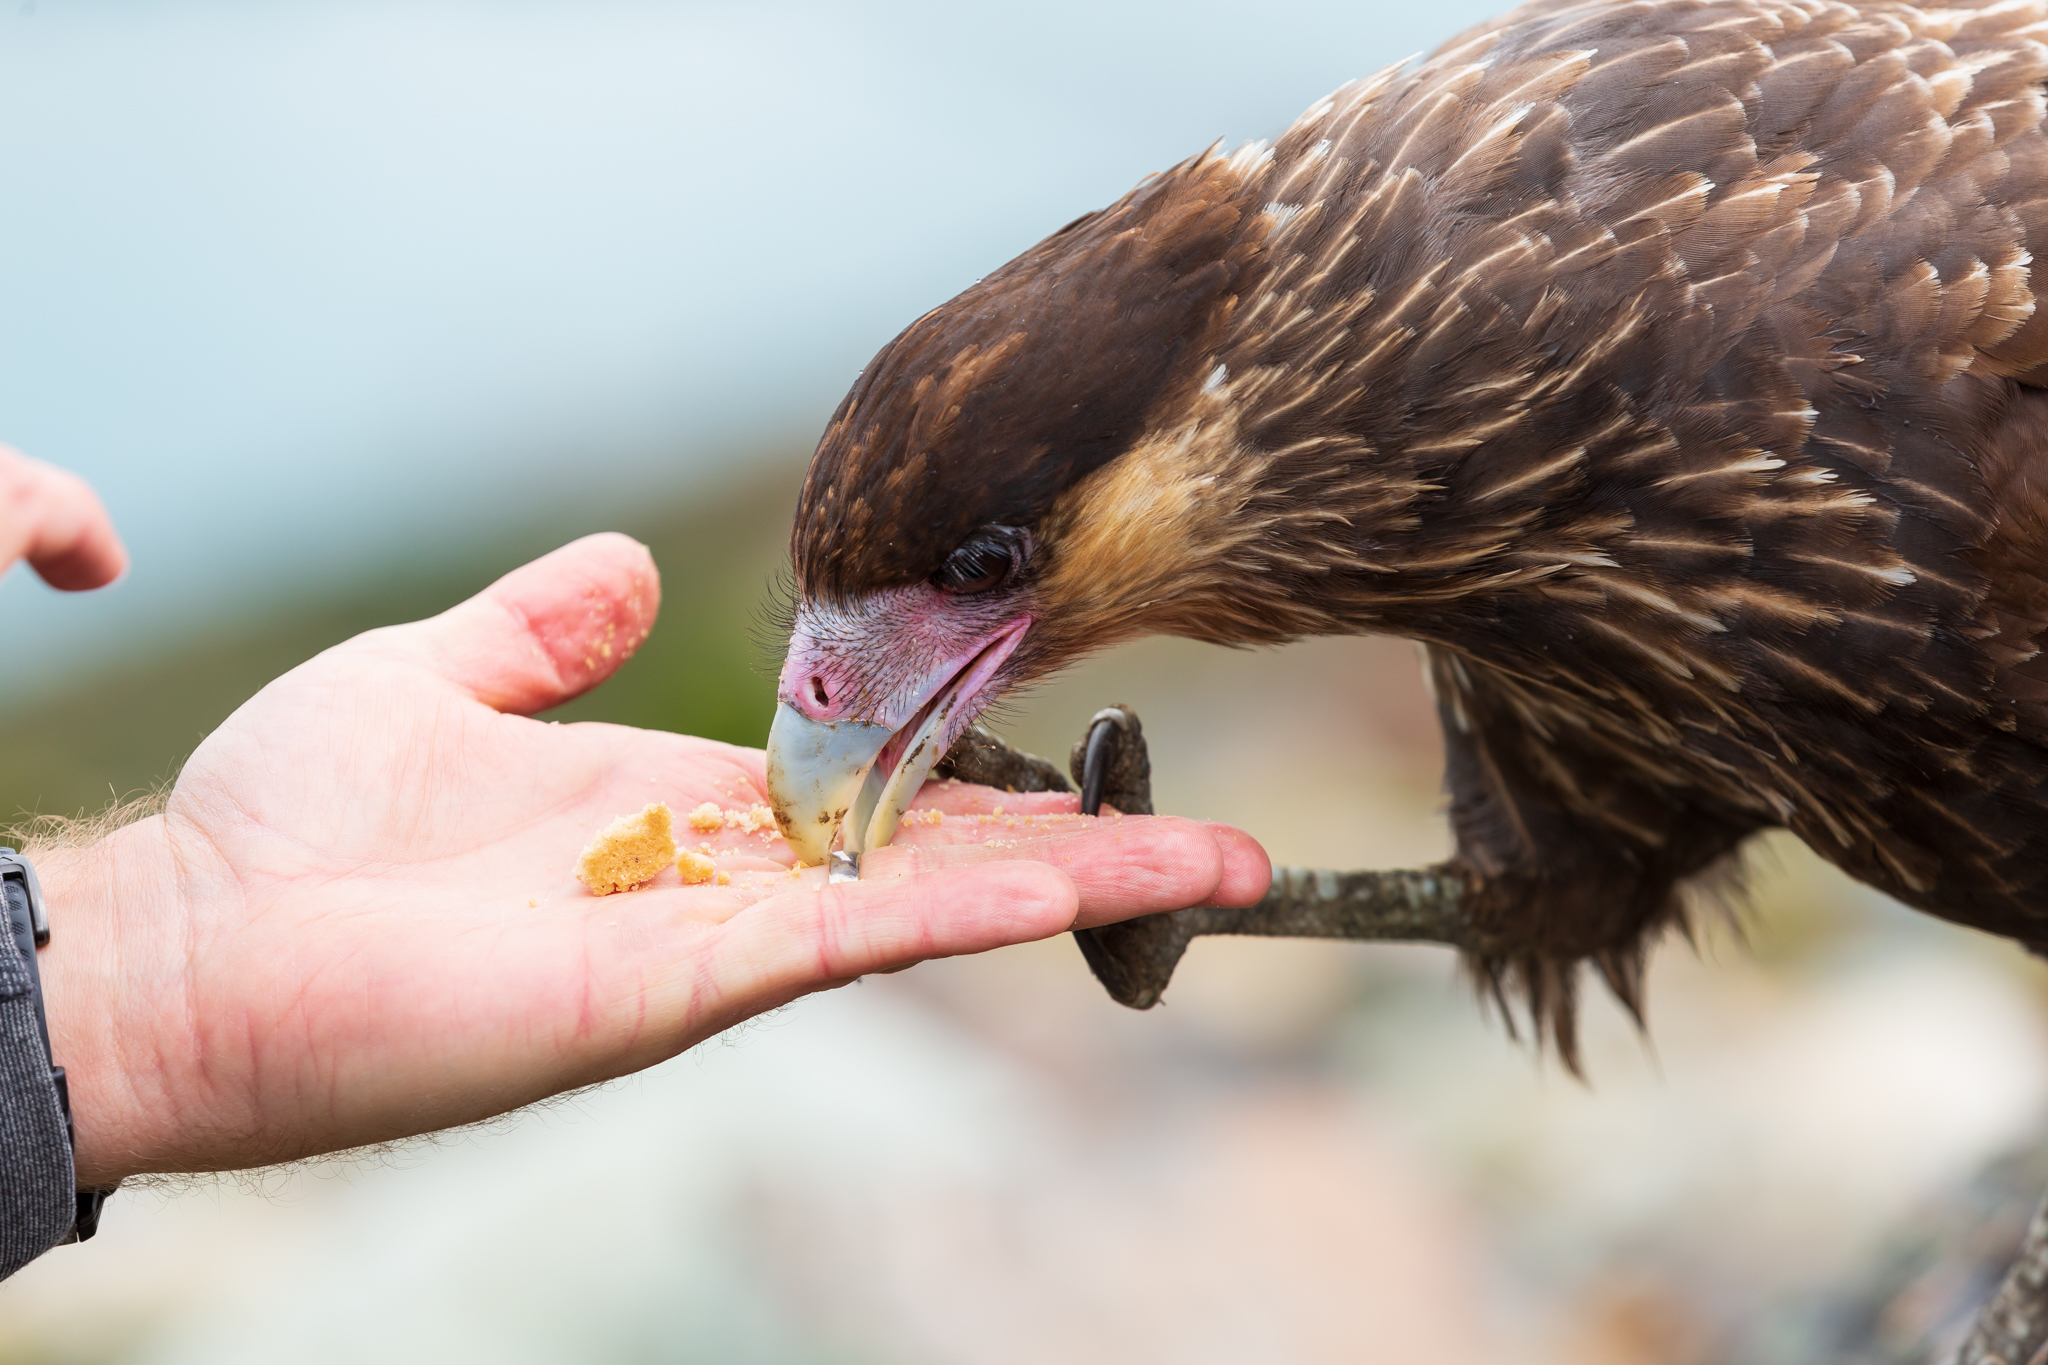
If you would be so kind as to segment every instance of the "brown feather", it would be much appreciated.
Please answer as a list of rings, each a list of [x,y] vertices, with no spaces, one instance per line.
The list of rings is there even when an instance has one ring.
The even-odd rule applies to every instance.
[[[1585,0],[1527,6],[1316,105],[1270,147],[1199,155],[1046,243],[910,328],[877,358],[826,434],[800,505],[794,553],[806,593],[843,596],[920,578],[975,527],[994,521],[1038,528],[1037,625],[1016,658],[1027,678],[1116,639],[1154,631],[1251,644],[1319,633],[1390,631],[1425,642],[1449,740],[1452,818],[1485,946],[1473,955],[1486,979],[1521,991],[1569,1048],[1575,964],[1590,961],[1635,1009],[1645,941],[1682,917],[1680,890],[1760,828],[1786,826],[1851,874],[1934,914],[2043,946],[2048,939],[2048,309],[2036,308],[2031,263],[2048,245],[2048,0],[1929,9],[1809,0]]]

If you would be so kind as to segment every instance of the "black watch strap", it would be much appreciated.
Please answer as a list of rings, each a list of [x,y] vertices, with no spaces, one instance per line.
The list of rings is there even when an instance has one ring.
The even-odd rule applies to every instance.
[[[0,847],[0,896],[4,896],[9,929],[29,975],[36,1023],[63,1119],[66,1140],[75,1154],[75,1135],[65,1070],[54,1063],[40,978],[37,950],[50,941],[50,929],[40,885],[31,862],[12,848]],[[76,1216],[67,1242],[84,1241],[95,1234],[102,1206],[112,1189],[79,1190],[76,1195]]]

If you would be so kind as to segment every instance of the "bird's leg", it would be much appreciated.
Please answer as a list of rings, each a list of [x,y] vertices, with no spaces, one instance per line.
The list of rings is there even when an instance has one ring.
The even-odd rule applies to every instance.
[[[1232,909],[1201,907],[1143,917],[1076,933],[1091,967],[1115,1001],[1138,1010],[1158,1004],[1183,952],[1196,935],[1225,935],[1462,943],[1464,926],[1457,909],[1463,882],[1456,870],[1439,866],[1425,869],[1351,872],[1296,868],[1276,868],[1269,893],[1253,906]]]
[[[1202,907],[1151,915],[1075,933],[1085,959],[1114,1000],[1135,1009],[1157,1005],[1188,943],[1198,935],[1217,934],[1466,944],[1469,935],[1459,905],[1465,878],[1449,864],[1414,870],[1347,872],[1292,868],[1276,869],[1268,894],[1254,906],[1233,909]],[[1152,814],[1149,756],[1137,716],[1129,707],[1117,706],[1099,712],[1070,756],[1070,768],[1083,796],[1083,811],[1093,814],[1104,804],[1128,814]],[[988,732],[976,729],[956,744],[937,773],[1017,790],[1072,790],[1048,761],[1011,749]]]
[[[2048,1360],[2048,1201],[2044,1201],[2031,1220],[2017,1257],[1990,1302],[1982,1310],[1970,1334],[1952,1360],[1952,1365],[2039,1365]]]

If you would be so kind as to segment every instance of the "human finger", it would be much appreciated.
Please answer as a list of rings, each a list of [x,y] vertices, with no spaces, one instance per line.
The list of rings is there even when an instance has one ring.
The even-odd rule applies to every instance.
[[[86,481],[72,473],[0,445],[0,566],[25,558],[48,584],[68,592],[102,587],[118,578],[129,563],[126,551],[98,495]]]
[[[1265,895],[1271,884],[1272,867],[1269,855],[1252,836],[1232,826],[1215,822],[1204,822],[1217,843],[1222,862],[1217,886],[1204,904],[1218,907],[1237,908],[1253,905]]]
[[[989,814],[1046,815],[1079,813],[1080,797],[1073,792],[1015,792],[953,780],[927,782],[919,792],[912,809],[922,811],[938,811],[947,816]]]
[[[973,953],[1159,910],[1198,904],[1216,893],[1226,860],[1215,831],[1201,822],[1163,817],[1112,822],[997,849],[984,845],[894,846],[865,855],[859,882],[830,884],[815,870],[805,873],[803,887],[760,900],[719,924],[714,968],[696,973],[687,985],[689,1017],[716,1029],[808,991],[935,957]]]
[[[646,547],[622,534],[604,533],[581,538],[509,573],[473,597],[432,618],[368,633],[342,647],[404,655],[497,710],[525,715],[566,702],[604,681],[638,648],[652,628],[660,603],[659,573]]]
[[[1226,888],[1223,877],[1230,864],[1217,826],[1178,817],[1127,817],[1102,819],[1070,816],[1004,819],[999,824],[953,831],[947,842],[903,842],[863,855],[862,881],[923,874],[945,868],[983,864],[993,860],[1028,859],[1057,867],[1075,883],[1078,899],[1076,927],[1089,927],[1148,913],[1203,904],[1223,891],[1241,894],[1245,874],[1238,872],[1239,883]],[[1256,850],[1247,837],[1231,830],[1231,836]],[[1232,855],[1242,861],[1245,853],[1233,847]]]
[[[1270,886],[1271,862],[1265,851],[1250,835],[1229,825],[1170,817],[951,816],[936,824],[908,820],[892,845],[863,855],[863,881],[1025,857],[1058,866],[1075,879],[1082,899],[1080,927],[1191,905],[1238,907],[1255,904]],[[823,877],[822,869],[794,869],[769,851],[705,843],[701,848],[732,881],[731,893],[701,907],[699,918],[722,919],[767,896],[783,892],[789,875]]]
[[[840,884],[811,884],[756,902],[718,927],[715,949],[693,965],[682,1003],[695,1036],[704,1036],[805,993],[930,958],[963,955],[1053,936],[1072,924],[1080,906],[1075,882],[1059,869],[1037,861],[1011,860],[941,867],[916,876],[887,876]]]

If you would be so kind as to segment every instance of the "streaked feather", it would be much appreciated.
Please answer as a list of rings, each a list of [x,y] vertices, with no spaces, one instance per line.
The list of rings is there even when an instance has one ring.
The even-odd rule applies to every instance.
[[[1051,239],[907,330],[869,368],[822,443],[800,506],[794,556],[805,593],[840,597],[913,579],[985,521],[1041,528],[1040,622],[1019,657],[1041,674],[1111,640],[1158,631],[1241,644],[1336,632],[1394,631],[1424,642],[1449,738],[1453,821],[1486,940],[1476,964],[1497,989],[1517,985],[1569,1044],[1574,963],[1590,960],[1634,1008],[1646,937],[1682,917],[1681,889],[1761,827],[1786,825],[1851,874],[1945,918],[2048,946],[2048,350],[2031,271],[2048,244],[2048,0],[1930,7],[1820,0],[1542,0],[1456,38],[1426,61],[1345,86],[1268,146],[1198,155]]]

